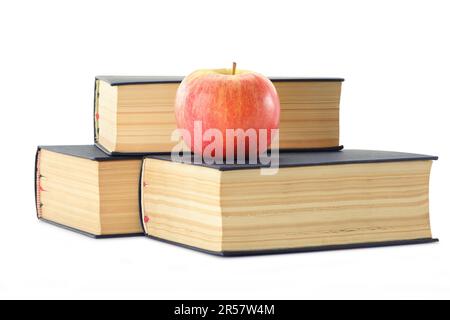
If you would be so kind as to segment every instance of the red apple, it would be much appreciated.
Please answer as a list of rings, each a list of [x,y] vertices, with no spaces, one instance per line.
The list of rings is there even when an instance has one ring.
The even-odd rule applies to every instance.
[[[235,63],[232,69],[200,70],[194,72],[184,78],[177,91],[175,106],[175,113],[178,128],[184,129],[191,134],[189,138],[184,137],[185,142],[192,151],[198,154],[202,154],[205,149],[212,141],[204,140],[194,143],[194,125],[195,121],[201,121],[201,129],[204,134],[209,129],[218,129],[223,139],[223,156],[230,154],[237,154],[238,143],[242,144],[242,140],[234,137],[233,150],[227,150],[226,129],[242,130],[255,129],[258,133],[262,129],[267,129],[266,143],[261,143],[259,137],[256,142],[258,152],[264,152],[270,146],[272,129],[278,129],[280,113],[280,104],[278,95],[274,86],[270,80],[262,75],[251,71],[235,70]],[[245,152],[248,156],[249,148],[249,142],[247,137],[245,143]]]

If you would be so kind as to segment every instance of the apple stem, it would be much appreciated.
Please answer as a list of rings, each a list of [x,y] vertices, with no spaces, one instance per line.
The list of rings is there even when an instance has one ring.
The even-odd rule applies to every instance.
[[[232,73],[232,75],[235,75],[236,71],[236,64],[237,66],[236,62],[233,62]]]

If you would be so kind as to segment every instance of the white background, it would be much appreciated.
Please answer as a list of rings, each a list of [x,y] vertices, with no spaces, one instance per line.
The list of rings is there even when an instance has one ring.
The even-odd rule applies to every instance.
[[[1,138],[0,298],[328,298],[450,298],[450,219],[449,196],[450,166],[450,58],[450,7],[448,1],[318,1],[149,1],[15,1],[0,2],[0,124]],[[236,60],[239,67],[274,76],[345,76],[341,105],[341,141],[346,147],[403,151],[438,155],[441,159],[434,164],[431,182],[431,213],[434,236],[442,240],[439,244],[332,252],[226,259],[209,256],[142,238],[96,241],[37,221],[35,217],[33,176],[35,148],[39,144],[84,144],[92,142],[92,111],[94,76],[98,74],[149,75],[184,75],[198,68],[228,67]]]

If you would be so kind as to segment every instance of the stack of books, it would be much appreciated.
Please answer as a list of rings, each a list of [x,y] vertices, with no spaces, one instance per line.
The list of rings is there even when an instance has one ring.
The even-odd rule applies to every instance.
[[[429,210],[429,179],[432,162],[438,157],[408,153],[365,150],[344,150],[339,141],[339,113],[342,78],[271,78],[278,92],[281,107],[279,145],[279,171],[272,175],[259,174],[266,164],[211,164],[203,162],[181,160],[170,155],[179,142],[171,141],[172,133],[176,128],[174,109],[175,94],[182,77],[140,77],[102,76],[96,78],[94,110],[94,144],[75,146],[39,146],[36,154],[35,179],[37,217],[44,221],[97,238],[147,235],[151,238],[214,254],[225,256],[338,249],[435,242],[431,232]]]

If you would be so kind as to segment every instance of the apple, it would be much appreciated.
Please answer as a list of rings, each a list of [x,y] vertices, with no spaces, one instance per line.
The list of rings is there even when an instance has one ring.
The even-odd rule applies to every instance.
[[[175,105],[175,115],[178,128],[189,133],[187,138],[183,134],[183,139],[187,145],[194,153],[203,155],[206,148],[219,137],[224,142],[220,146],[223,157],[230,155],[236,156],[239,150],[243,150],[248,157],[252,135],[245,136],[244,140],[235,136],[227,136],[227,130],[242,130],[247,133],[249,129],[258,132],[257,138],[254,142],[258,154],[267,150],[270,145],[273,130],[278,129],[280,114],[280,104],[277,92],[271,81],[264,76],[255,72],[243,70],[237,70],[235,62],[232,69],[209,69],[197,70],[183,79],[177,91]],[[205,133],[210,129],[215,129],[220,135],[214,139],[206,139],[202,136],[200,142],[197,132],[199,122],[201,126],[201,132]],[[230,141],[232,137],[235,141]]]

